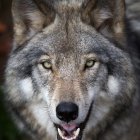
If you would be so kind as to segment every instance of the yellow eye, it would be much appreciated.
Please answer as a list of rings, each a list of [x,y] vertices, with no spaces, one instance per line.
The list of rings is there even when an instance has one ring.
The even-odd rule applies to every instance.
[[[52,67],[52,65],[50,61],[46,60],[47,61],[41,62],[42,66],[46,69],[51,69]]]
[[[93,67],[96,61],[94,60],[88,60],[85,65],[86,68],[90,68]]]

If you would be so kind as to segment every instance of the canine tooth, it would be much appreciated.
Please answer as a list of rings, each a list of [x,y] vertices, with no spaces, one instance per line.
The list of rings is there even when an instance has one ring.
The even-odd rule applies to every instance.
[[[74,134],[74,136],[68,140],[72,140],[76,139],[79,134],[80,130],[80,128],[79,128],[73,132]]]
[[[65,139],[61,130],[58,128],[58,132],[61,138],[64,139]]]
[[[73,132],[74,134],[73,133],[74,136],[70,138],[65,137],[63,133],[63,131],[61,131],[58,127],[58,132],[61,138],[65,140],[72,140],[76,139],[79,134],[80,130],[80,128],[79,128]]]
[[[63,132],[58,128],[58,132],[61,138],[65,140],[74,140],[72,139],[68,139],[67,137],[63,136]]]
[[[75,132],[74,130],[74,136],[78,137],[77,136],[79,135],[80,129],[79,127]]]

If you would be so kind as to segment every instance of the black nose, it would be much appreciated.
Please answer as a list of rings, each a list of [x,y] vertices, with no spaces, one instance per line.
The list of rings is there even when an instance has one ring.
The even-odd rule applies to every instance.
[[[69,122],[76,119],[78,116],[78,106],[76,104],[69,102],[63,102],[59,104],[56,109],[56,114],[59,119],[66,122]]]

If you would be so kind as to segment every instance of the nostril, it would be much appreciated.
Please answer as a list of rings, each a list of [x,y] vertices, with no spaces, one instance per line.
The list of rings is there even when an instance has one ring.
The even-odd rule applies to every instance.
[[[59,104],[56,109],[56,114],[59,119],[66,122],[69,122],[76,119],[78,116],[78,106],[75,104],[71,102],[63,102]]]

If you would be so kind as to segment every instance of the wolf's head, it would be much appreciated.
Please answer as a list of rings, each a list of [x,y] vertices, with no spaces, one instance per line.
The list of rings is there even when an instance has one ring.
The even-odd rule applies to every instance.
[[[44,139],[49,137],[49,139],[55,140],[57,136],[61,140],[80,140],[90,133],[91,136],[95,135],[100,131],[100,127],[105,128],[110,120],[112,122],[116,112],[121,111],[123,107],[129,104],[134,89],[133,72],[131,62],[129,56],[124,50],[128,46],[124,46],[125,42],[124,9],[124,0],[97,0],[91,0],[87,1],[81,0],[59,0],[55,1],[43,0],[39,1],[35,0],[15,0],[13,4],[13,12],[14,28],[15,32],[13,49],[9,59],[6,71],[6,82],[9,100],[12,104],[14,111],[16,108],[16,114],[28,129]]]

